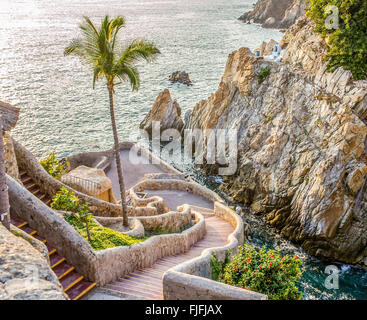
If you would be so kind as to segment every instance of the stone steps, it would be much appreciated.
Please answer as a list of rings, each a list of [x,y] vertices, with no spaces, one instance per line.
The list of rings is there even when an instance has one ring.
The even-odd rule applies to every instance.
[[[160,259],[151,267],[134,271],[125,277],[119,279],[103,287],[106,290],[116,291],[125,294],[152,300],[159,300],[163,299],[163,275],[167,270],[184,262],[192,259],[201,255],[202,251],[208,248],[217,247],[226,245],[228,241],[227,238],[233,231],[233,227],[228,223],[215,216],[213,212],[206,208],[205,213],[209,217],[204,219],[206,220],[207,233],[204,238],[191,247],[188,252],[178,255],[165,257]],[[195,211],[199,211],[196,207]]]
[[[48,244],[45,238],[38,234],[37,230],[30,227],[27,221],[11,217],[11,223],[20,229],[42,242],[46,244],[49,254],[51,268],[57,276],[66,294],[73,300],[77,300],[81,298],[96,286],[96,284],[85,280],[84,276],[76,272],[74,267],[66,262],[67,259],[57,254],[57,250]],[[49,206],[51,203],[51,198],[44,194],[39,187],[27,173],[25,170],[20,170],[20,178],[25,187],[41,201]]]

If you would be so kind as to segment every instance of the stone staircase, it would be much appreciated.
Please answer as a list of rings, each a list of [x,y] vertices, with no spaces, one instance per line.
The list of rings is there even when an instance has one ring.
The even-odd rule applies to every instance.
[[[207,233],[204,238],[191,247],[188,252],[178,255],[165,257],[158,260],[152,267],[134,271],[125,277],[111,283],[101,288],[107,291],[122,293],[137,298],[153,300],[159,300],[163,299],[163,274],[169,269],[177,265],[201,255],[202,251],[208,248],[220,247],[226,245],[228,241],[228,237],[234,230],[232,226],[227,222],[214,215],[213,211],[209,209],[192,206],[192,213],[198,212],[204,215]]]
[[[28,222],[12,217],[11,218],[11,223],[20,229],[24,231],[38,240],[46,244],[49,254],[51,268],[57,276],[65,292],[71,300],[77,300],[81,298],[96,286],[97,284],[86,280],[84,276],[75,271],[75,268],[66,261],[66,259],[58,254],[56,249],[51,246],[47,243],[47,240],[34,229],[29,226]],[[23,184],[32,194],[49,206],[51,203],[51,199],[41,191],[39,187],[24,170],[20,170],[20,177]]]

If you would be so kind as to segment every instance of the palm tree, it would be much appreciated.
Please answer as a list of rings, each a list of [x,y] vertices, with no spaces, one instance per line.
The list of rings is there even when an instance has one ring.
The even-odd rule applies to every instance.
[[[126,195],[119,150],[119,143],[114,110],[114,100],[115,86],[124,82],[129,82],[133,91],[138,90],[140,83],[140,78],[136,65],[141,59],[150,62],[154,60],[159,52],[154,43],[141,39],[135,39],[118,49],[117,38],[119,32],[125,25],[125,21],[124,17],[120,16],[110,20],[108,15],[103,19],[99,29],[96,28],[88,17],[84,17],[84,21],[80,26],[83,36],[73,40],[63,53],[66,55],[76,55],[93,67],[93,89],[98,79],[105,78],[109,96],[109,105],[114,141],[114,151],[116,162],[119,182],[124,226],[128,226]]]

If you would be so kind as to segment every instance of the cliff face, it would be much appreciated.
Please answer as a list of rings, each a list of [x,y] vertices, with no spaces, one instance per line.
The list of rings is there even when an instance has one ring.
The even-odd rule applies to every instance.
[[[312,28],[304,17],[287,32],[288,49],[284,59],[285,63],[277,63],[255,56],[246,48],[242,48],[230,55],[218,90],[207,99],[200,102],[194,107],[186,124],[186,128],[237,128],[239,145],[238,169],[236,175],[223,177],[226,184],[222,187],[237,201],[250,205],[253,211],[262,216],[272,225],[280,230],[282,235],[302,245],[305,251],[320,258],[335,259],[349,263],[367,263],[367,185],[366,181],[367,169],[366,143],[367,127],[363,121],[367,116],[367,81],[353,81],[350,72],[340,69],[328,74],[322,58],[326,45],[317,34],[312,33]],[[268,65],[271,69],[270,75],[260,85],[257,74]],[[210,173],[216,169],[208,165],[203,168]]]
[[[140,125],[140,129],[146,130],[151,137],[152,133],[153,121],[160,121],[160,130],[163,131],[167,129],[175,128],[180,132],[182,131],[184,124],[181,117],[181,109],[177,101],[172,99],[169,91],[170,90],[166,89],[160,93],[149,112],[141,123]]]
[[[290,27],[297,19],[305,14],[306,0],[258,0],[253,10],[249,12],[244,13],[239,19],[245,22],[250,22],[262,24],[262,27],[269,28],[278,28],[282,29]]]

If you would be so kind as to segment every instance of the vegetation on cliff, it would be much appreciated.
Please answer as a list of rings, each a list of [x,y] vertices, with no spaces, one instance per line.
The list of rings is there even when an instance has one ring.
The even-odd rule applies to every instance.
[[[350,70],[356,80],[367,79],[367,1],[363,0],[308,0],[309,4],[306,15],[313,20],[316,25],[315,31],[321,34],[327,41],[329,48],[329,52],[325,58],[328,62],[329,71],[333,71],[339,67],[343,67],[346,70]],[[337,28],[330,28],[328,21],[336,26],[337,21],[329,20],[332,13],[338,15],[333,19],[339,19]],[[339,12],[332,12],[332,9],[328,11],[328,6],[336,6]]]
[[[232,262],[221,264],[214,254],[212,257],[212,273],[215,280],[234,286],[265,294],[272,300],[298,300],[302,298],[302,294],[298,289],[296,285],[300,278],[302,273],[300,268],[302,261],[296,256],[287,255],[283,256],[276,250],[267,250],[263,247],[260,251],[253,246],[245,245],[239,248],[239,254],[235,255]]]

